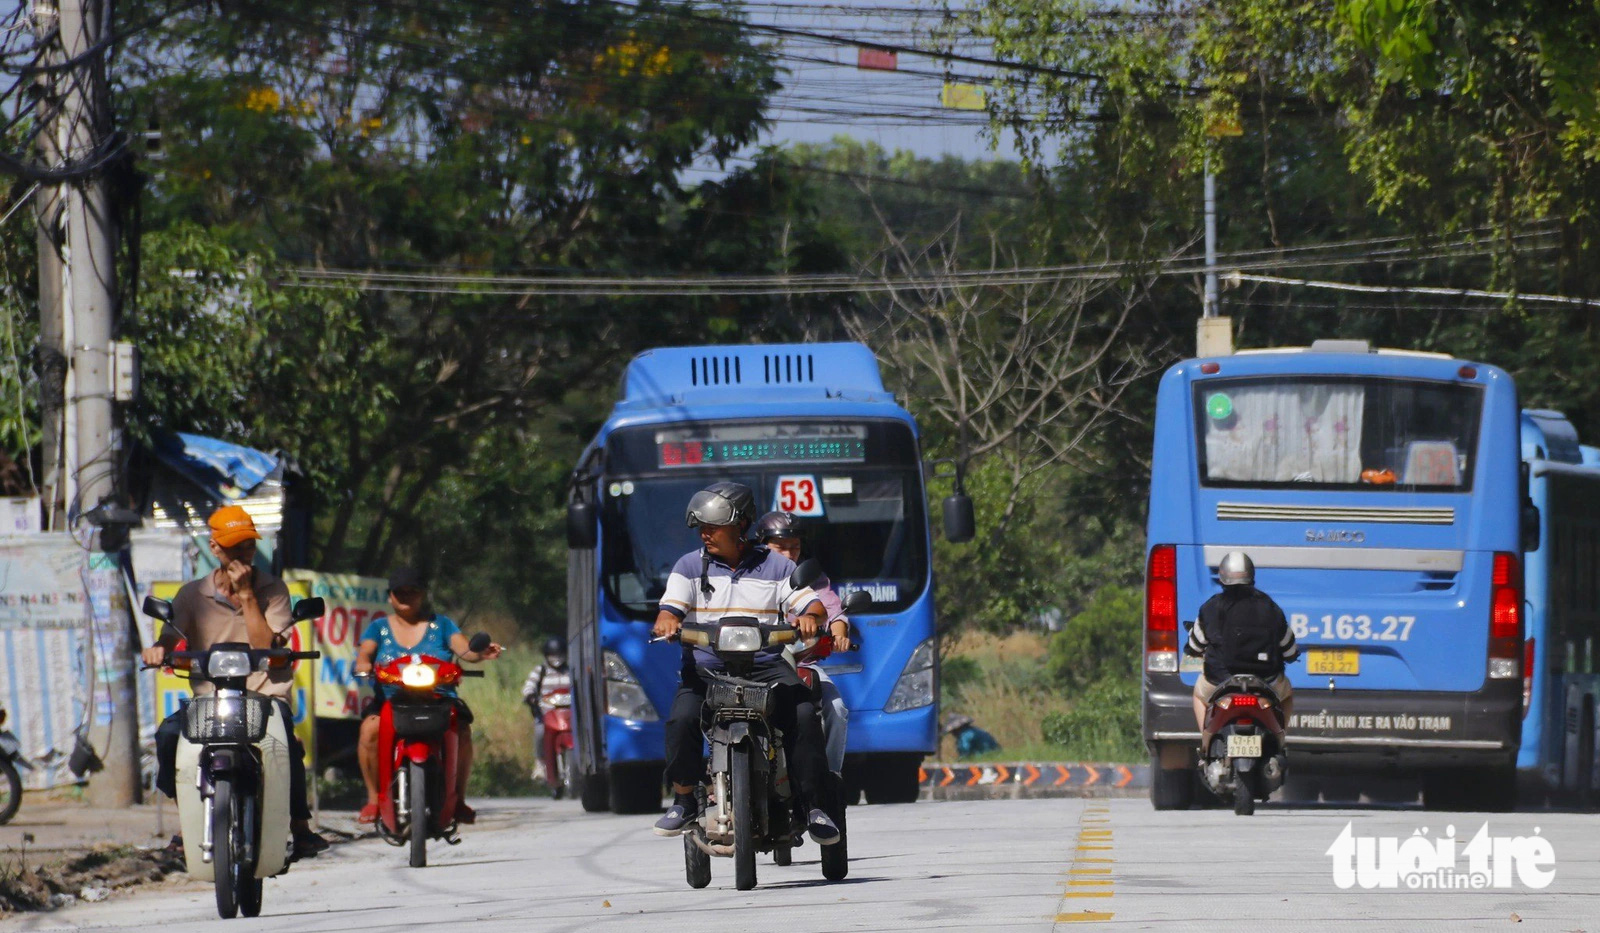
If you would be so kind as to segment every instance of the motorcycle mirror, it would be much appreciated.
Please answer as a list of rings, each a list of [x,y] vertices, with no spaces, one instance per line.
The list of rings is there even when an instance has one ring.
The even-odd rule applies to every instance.
[[[789,580],[791,586],[796,589],[808,588],[823,576],[822,566],[815,558],[804,560],[792,573]]]
[[[147,616],[170,623],[173,617],[172,606],[170,602],[153,596],[147,596],[142,605],[142,610]]]
[[[856,614],[866,611],[873,603],[871,595],[864,590],[857,590],[849,595],[842,606],[846,614]]]
[[[488,633],[482,632],[478,632],[472,636],[469,642],[469,650],[475,653],[480,653],[487,649],[492,643],[491,637]]]
[[[290,614],[293,621],[301,621],[320,618],[325,614],[325,600],[320,597],[312,597],[298,600]]]

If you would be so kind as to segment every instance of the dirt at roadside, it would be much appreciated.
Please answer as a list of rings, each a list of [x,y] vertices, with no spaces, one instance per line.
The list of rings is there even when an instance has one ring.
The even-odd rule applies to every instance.
[[[160,848],[146,849],[124,844],[104,843],[88,851],[69,854],[56,852],[35,854],[20,850],[10,850],[0,855],[0,917],[19,912],[49,910],[68,905],[80,900],[97,901],[109,897],[114,890],[163,880],[170,874],[183,871],[182,856]]]

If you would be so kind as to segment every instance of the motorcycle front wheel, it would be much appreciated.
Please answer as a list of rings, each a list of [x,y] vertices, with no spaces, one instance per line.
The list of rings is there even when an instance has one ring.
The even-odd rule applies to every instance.
[[[841,779],[830,772],[825,779],[826,790],[823,795],[824,810],[835,823],[840,833],[839,839],[834,844],[821,846],[820,858],[823,876],[829,881],[843,880],[848,874],[848,837],[846,819],[846,804]]]
[[[22,786],[20,776],[10,759],[0,759],[0,825],[7,823],[17,813],[22,797]]]
[[[414,868],[426,867],[427,862],[426,845],[430,820],[428,815],[426,771],[423,765],[413,761],[407,763],[410,814],[409,819],[409,865]]]
[[[756,885],[756,853],[754,833],[754,802],[756,790],[752,785],[751,751],[748,744],[740,744],[733,748],[730,762],[735,846],[734,858],[736,888],[741,891],[753,889]]]
[[[213,846],[212,859],[215,899],[219,916],[223,919],[232,919],[238,914],[238,867],[235,857],[235,845],[236,807],[231,779],[220,778],[215,781],[212,800],[212,832]]]

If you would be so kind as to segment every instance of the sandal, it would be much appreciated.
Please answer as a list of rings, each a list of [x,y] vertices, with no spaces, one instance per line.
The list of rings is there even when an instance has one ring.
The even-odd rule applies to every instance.
[[[455,816],[455,821],[460,824],[475,824],[476,814],[474,809],[462,802],[457,805]]]
[[[377,822],[380,814],[380,808],[378,804],[374,803],[370,803],[363,806],[360,810],[356,819],[357,824],[373,824]]]

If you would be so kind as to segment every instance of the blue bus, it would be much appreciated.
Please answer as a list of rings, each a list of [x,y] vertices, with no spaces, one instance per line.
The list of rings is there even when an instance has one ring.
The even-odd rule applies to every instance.
[[[1258,585],[1281,604],[1304,650],[1288,672],[1295,694],[1288,739],[1292,770],[1374,771],[1420,776],[1425,806],[1501,810],[1514,802],[1525,699],[1523,547],[1538,546],[1519,453],[1520,410],[1513,380],[1501,369],[1435,354],[1372,350],[1362,341],[1318,341],[1310,347],[1183,361],[1165,373],[1158,391],[1148,527],[1142,729],[1153,764],[1152,800],[1157,809],[1183,808],[1193,800],[1198,736],[1190,696],[1200,665],[1180,652],[1201,603],[1219,589],[1214,570],[1225,552],[1243,549],[1258,567]]]
[[[1518,758],[1519,784],[1531,799],[1552,797],[1591,808],[1600,798],[1600,769],[1597,765],[1597,700],[1600,696],[1600,672],[1596,668],[1596,644],[1600,639],[1600,449],[1580,444],[1576,431],[1560,412],[1536,410],[1522,412],[1521,451],[1528,477],[1531,515],[1539,518],[1537,548],[1526,555],[1528,706]]]
[[[568,506],[568,630],[574,677],[578,789],[585,809],[638,813],[661,807],[665,722],[678,679],[679,646],[648,643],[667,575],[679,556],[699,547],[698,535],[683,522],[691,494],[718,479],[750,485],[765,508],[791,511],[804,522],[806,554],[820,559],[841,595],[863,588],[873,596],[872,610],[855,619],[864,637],[860,650],[833,655],[825,664],[850,709],[846,785],[864,790],[870,802],[910,802],[918,797],[920,760],[937,748],[937,661],[930,535],[917,424],[882,386],[876,360],[862,344],[826,344],[668,348],[642,352],[628,365],[620,399],[574,469]]]

